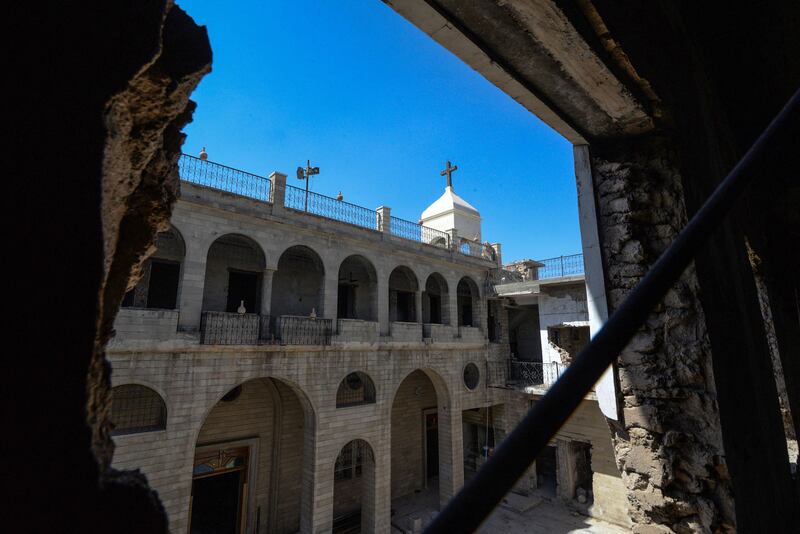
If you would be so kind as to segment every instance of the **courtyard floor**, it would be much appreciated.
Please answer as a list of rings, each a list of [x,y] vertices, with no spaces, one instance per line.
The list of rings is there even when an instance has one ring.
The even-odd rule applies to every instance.
[[[573,512],[557,501],[552,501],[545,495],[534,495],[526,505],[517,501],[514,507],[499,506],[481,527],[479,532],[487,534],[491,533],[514,534],[623,534],[631,532],[624,528]],[[432,486],[420,492],[394,500],[392,504],[392,534],[420,532],[424,529],[435,515],[438,507],[438,487]]]

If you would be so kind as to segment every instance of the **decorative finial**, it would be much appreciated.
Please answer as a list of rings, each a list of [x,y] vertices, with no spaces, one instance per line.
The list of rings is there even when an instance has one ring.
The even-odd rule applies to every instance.
[[[240,314],[245,314],[247,310],[246,309],[244,305],[244,301],[242,300],[241,299],[239,307],[237,308],[237,312]]]
[[[446,163],[446,168],[440,172],[440,176],[447,176],[447,187],[452,189],[452,173],[458,170],[458,166],[451,166],[451,162],[448,160]]]
[[[204,161],[207,160],[208,156],[207,152],[205,147],[203,147],[200,152],[199,155],[199,159]]]
[[[343,195],[341,191],[340,190],[336,198],[337,201],[343,201]]]

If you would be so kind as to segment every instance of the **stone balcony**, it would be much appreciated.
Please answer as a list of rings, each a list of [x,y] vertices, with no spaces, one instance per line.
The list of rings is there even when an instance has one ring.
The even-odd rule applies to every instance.
[[[214,346],[234,345],[241,346],[324,346],[328,345],[401,343],[406,344],[482,344],[488,341],[480,328],[474,327],[408,322],[391,322],[389,335],[381,335],[378,322],[355,319],[339,319],[335,323],[331,319],[302,316],[286,316],[272,317],[251,313],[244,314],[215,311],[203,311],[199,333],[183,332],[178,329],[179,310],[123,308],[119,311],[115,324],[115,335],[110,348],[120,350],[199,345]]]
[[[160,341],[174,338],[177,330],[179,314],[178,310],[153,309],[149,308],[121,308],[118,313],[114,325],[115,334],[117,338],[136,340],[155,340]]]

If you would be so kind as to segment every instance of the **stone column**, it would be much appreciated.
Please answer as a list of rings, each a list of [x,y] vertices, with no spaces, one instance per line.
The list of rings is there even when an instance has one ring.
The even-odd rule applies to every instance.
[[[324,455],[320,455],[316,426],[313,421],[313,417],[306,416],[304,434],[304,447],[301,498],[300,534],[313,534],[331,531],[332,519],[332,504],[334,487],[333,472],[324,460]]]
[[[338,296],[338,269],[331,268],[331,266],[326,266],[326,272],[323,284],[323,310],[317,310],[318,316],[332,319],[334,332],[337,328]]]
[[[184,260],[180,292],[180,306],[178,326],[178,331],[193,333],[199,332],[200,326],[206,268],[207,250],[199,251],[194,247],[189,247]]]
[[[414,292],[415,296],[415,322],[422,323],[422,291],[418,290]]]
[[[277,269],[267,268],[263,271],[262,280],[260,311],[261,316],[269,317],[271,312],[271,300],[273,276]]]
[[[454,251],[458,251],[459,247],[459,238],[457,229],[453,228],[447,232],[450,236],[450,248]]]
[[[494,250],[495,251],[497,264],[499,268],[502,268],[502,245],[499,243],[494,243],[491,245]]]
[[[391,530],[391,464],[390,441],[387,439],[379,443],[374,450],[375,456],[374,467],[374,494],[372,498],[374,503],[373,508],[375,518],[374,521],[374,530],[365,530],[363,527],[364,523],[362,520],[362,532],[374,532],[377,534],[389,534]],[[387,435],[391,433],[387,423],[386,427]]]
[[[575,448],[572,442],[564,440],[557,440],[556,444],[557,450],[556,457],[557,455],[557,492],[558,496],[565,500],[570,501],[575,497],[577,475],[575,455]]]
[[[272,211],[273,215],[278,215],[282,214],[285,208],[285,203],[286,181],[287,175],[276,171],[275,171],[270,174],[269,179],[271,183]]]
[[[440,508],[444,507],[447,502],[462,488],[464,480],[464,473],[462,425],[462,416],[459,404],[452,401],[448,405],[440,398],[438,410],[439,471],[440,499]]]
[[[391,209],[390,207],[383,206],[376,208],[376,228],[380,231],[387,234],[391,233],[390,229]]]
[[[447,302],[443,302],[442,305],[448,307],[449,324],[450,324],[454,336],[458,335],[458,323],[459,325],[458,308],[457,289],[458,279],[453,280],[447,280],[448,286]]]
[[[262,280],[261,294],[260,311],[260,339],[269,339],[269,329],[271,310],[271,298],[273,277],[276,270],[277,269],[267,268],[263,271]]]
[[[379,334],[382,336],[386,336],[390,335],[389,324],[389,276],[387,273],[378,272],[377,288],[378,296],[377,300],[378,304],[378,310]]]

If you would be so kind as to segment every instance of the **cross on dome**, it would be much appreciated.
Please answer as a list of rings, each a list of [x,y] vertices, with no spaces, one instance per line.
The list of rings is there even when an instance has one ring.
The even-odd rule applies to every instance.
[[[448,160],[446,163],[446,168],[440,172],[440,176],[447,176],[447,187],[452,189],[452,173],[458,170],[458,166],[451,166],[451,162]]]

